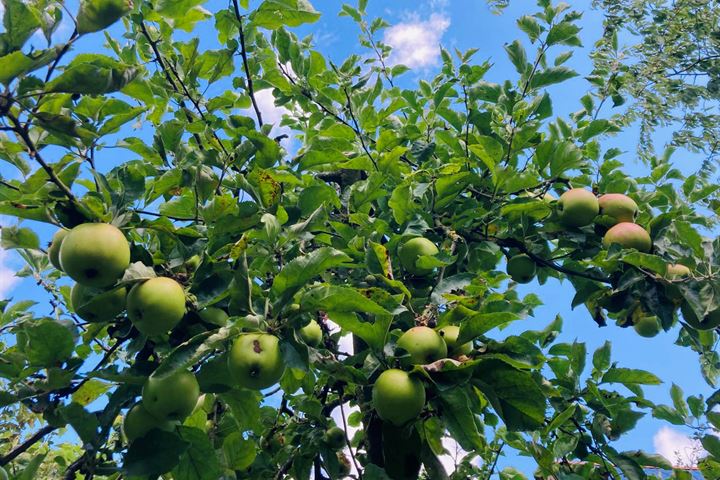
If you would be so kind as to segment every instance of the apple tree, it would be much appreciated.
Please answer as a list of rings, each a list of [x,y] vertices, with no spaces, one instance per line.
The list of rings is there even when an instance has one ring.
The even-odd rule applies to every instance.
[[[623,451],[615,444],[646,415],[693,428],[709,455],[700,462],[705,478],[719,478],[720,444],[712,432],[719,424],[720,391],[706,399],[671,388],[672,406],[655,404],[645,397],[644,386],[662,383],[657,374],[613,362],[611,343],[589,353],[584,342],[559,343],[563,318],[540,319],[510,335],[502,327],[527,323],[542,302],[541,285],[554,278],[575,291],[572,305],[590,312],[589,328],[632,328],[639,336],[678,335],[677,343],[698,353],[698,368],[710,386],[717,385],[720,312],[720,242],[707,237],[715,229],[718,185],[703,175],[682,175],[668,156],[647,155],[648,175],[630,178],[611,135],[628,126],[627,117],[602,110],[616,75],[599,63],[573,115],[556,116],[548,89],[578,75],[569,62],[579,40],[581,14],[565,4],[543,0],[518,22],[517,40],[504,47],[516,73],[500,84],[484,80],[492,64],[478,60],[478,51],[441,51],[442,64],[434,77],[413,81],[406,66],[390,63],[390,47],[380,40],[386,21],[368,16],[366,0],[339,8],[344,21],[355,26],[364,52],[330,61],[313,39],[296,33],[321,17],[307,0],[205,2],[201,0],[82,0],[79,5],[49,0],[4,0],[4,31],[0,36],[0,159],[0,214],[11,219],[2,229],[2,249],[13,249],[27,263],[17,275],[34,279],[47,298],[37,304],[19,291],[0,305],[1,465],[11,478],[156,479],[402,479],[527,478],[510,464],[521,455],[534,460],[537,478],[580,479],[649,478],[643,466],[672,470],[670,460],[639,450]],[[273,125],[258,98],[270,97],[285,114]],[[522,294],[517,285],[536,281],[536,293]],[[456,444],[452,465],[440,460]],[[72,23],[69,36],[57,27]]]

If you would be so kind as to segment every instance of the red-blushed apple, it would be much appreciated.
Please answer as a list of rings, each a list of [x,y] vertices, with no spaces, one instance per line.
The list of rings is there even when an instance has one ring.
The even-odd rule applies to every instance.
[[[437,330],[447,345],[449,355],[453,356],[462,355],[467,355],[471,353],[473,349],[473,345],[472,342],[468,342],[461,344],[457,343],[460,331],[460,327],[455,325],[447,325]]]
[[[374,408],[381,419],[400,426],[418,417],[424,407],[426,398],[425,390],[421,381],[402,370],[396,369],[390,369],[381,373],[374,384],[372,392],[372,400]]]
[[[155,277],[134,285],[127,296],[127,306],[128,316],[136,328],[142,333],[149,336],[159,335],[167,332],[177,325],[183,317],[186,311],[186,297],[182,286],[174,280],[166,277]]]
[[[406,271],[412,275],[421,276],[427,275],[433,271],[433,268],[425,268],[417,266],[418,259],[422,256],[433,256],[439,253],[437,246],[429,240],[423,237],[416,237],[407,241],[399,248],[398,252],[400,263]]]
[[[130,409],[123,419],[122,431],[128,444],[135,440],[144,436],[150,431],[154,429],[158,429],[166,431],[173,431],[179,422],[168,420],[160,420],[149,413],[141,403],[137,403]]]
[[[157,378],[150,376],[146,381],[142,390],[142,406],[155,418],[162,421],[182,421],[192,413],[197,403],[200,393],[199,385],[194,374],[187,371],[179,371],[171,375]]]
[[[397,346],[402,348],[410,354],[409,362],[413,364],[426,365],[447,356],[447,346],[445,342],[438,332],[426,326],[418,326],[410,329],[402,334],[397,342]]]
[[[680,264],[668,264],[666,272],[666,278],[674,280],[689,276],[691,274],[691,270],[687,266]]]
[[[517,254],[507,260],[507,272],[513,280],[518,283],[529,283],[534,278],[536,271],[536,264],[527,254]]]
[[[125,310],[126,304],[127,291],[125,287],[118,287],[107,291],[85,286],[76,282],[71,291],[71,300],[72,308],[79,317],[86,321],[91,323],[98,322],[110,321]]]
[[[622,222],[627,222],[634,223],[638,214],[638,207],[635,201],[631,198],[623,194],[616,193],[604,194],[598,199],[599,207],[599,214],[595,222],[608,228]]]
[[[599,204],[597,199],[593,193],[587,190],[579,188],[575,188],[564,192],[556,203],[556,207],[559,217],[560,222],[566,226],[577,227],[581,227],[591,224],[599,212]]]
[[[648,232],[642,227],[636,224],[627,222],[622,222],[610,228],[605,235],[603,239],[603,245],[607,248],[614,244],[618,244],[627,249],[632,248],[636,249],[641,252],[649,252],[652,247],[652,241]]]
[[[65,237],[70,231],[66,229],[58,229],[53,236],[50,244],[48,248],[48,257],[51,264],[58,270],[62,270],[59,257],[61,245]]]
[[[119,280],[130,263],[130,250],[128,242],[120,230],[113,225],[101,223],[86,223],[74,227],[64,238],[61,244],[59,255],[59,261],[63,271],[78,283],[88,286],[101,288],[110,286]]]
[[[250,389],[261,390],[277,383],[284,372],[285,366],[280,349],[278,337],[264,333],[249,333],[240,335],[234,342],[228,356],[228,367],[231,374],[235,379],[239,386]]]

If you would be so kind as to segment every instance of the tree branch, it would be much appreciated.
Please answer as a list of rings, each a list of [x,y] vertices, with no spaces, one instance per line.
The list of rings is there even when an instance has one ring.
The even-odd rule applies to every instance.
[[[68,199],[82,210],[85,210],[79,203],[77,199],[68,186],[64,184],[51,167],[44,160],[29,135],[27,127],[22,125],[16,116],[9,112],[6,115],[14,126],[13,130],[23,141],[28,149],[28,153],[30,157],[36,160],[47,174],[52,182],[61,190]]]
[[[16,447],[7,454],[1,457],[0,458],[0,466],[4,466],[26,451],[36,443],[44,438],[44,437],[57,429],[57,427],[47,425],[38,431],[21,444]]]
[[[238,0],[233,0],[234,12],[238,23],[240,44],[241,44],[241,57],[243,61],[243,65],[246,76],[247,84],[247,89],[255,112],[257,117],[259,126],[262,127],[263,123],[262,115],[255,96],[253,80],[250,73],[244,32],[242,22],[242,16],[240,13]]]

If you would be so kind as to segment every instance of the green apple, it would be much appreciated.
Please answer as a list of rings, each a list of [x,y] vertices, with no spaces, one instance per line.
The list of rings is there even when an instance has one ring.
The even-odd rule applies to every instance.
[[[98,322],[110,321],[125,310],[126,304],[127,291],[125,287],[119,287],[107,291],[86,286],[76,283],[73,287],[71,293],[71,300],[72,308],[79,317],[86,321],[91,323]]]
[[[536,264],[527,254],[518,254],[507,260],[507,273],[511,276],[512,280],[518,283],[529,283],[534,278],[536,271]]]
[[[326,431],[323,436],[324,441],[331,449],[338,450],[343,448],[346,444],[345,431],[337,426],[333,426]]]
[[[406,372],[398,369],[390,369],[381,373],[374,384],[372,391],[372,402],[377,413],[380,418],[395,425],[400,426],[417,417],[421,412],[425,404],[426,397],[424,387],[421,381],[411,376]]]
[[[434,269],[423,268],[416,265],[418,259],[422,256],[433,256],[439,253],[437,246],[429,240],[423,237],[416,237],[407,241],[399,248],[398,252],[400,263],[407,272],[413,275],[421,276],[428,275]]]
[[[433,329],[423,326],[418,326],[410,329],[402,334],[397,342],[397,346],[402,348],[410,354],[409,363],[423,365],[431,363],[447,356],[447,346],[441,335]]]
[[[186,297],[182,286],[174,280],[166,277],[156,277],[137,284],[130,290],[127,299],[127,306],[128,316],[136,328],[145,335],[158,335],[167,332],[177,325],[184,316],[186,309]]]
[[[463,344],[458,344],[458,339],[460,331],[460,327],[455,325],[448,325],[438,329],[438,332],[443,339],[447,346],[448,352],[450,356],[467,355],[471,353],[473,349],[473,345],[472,342],[467,342]]]
[[[173,431],[178,422],[167,420],[159,420],[148,412],[142,403],[136,403],[128,412],[123,419],[122,430],[127,442],[131,443],[135,440],[144,436],[150,431],[154,429],[158,429],[168,431]]]
[[[623,194],[613,193],[603,195],[598,199],[599,209],[599,214],[595,222],[608,228],[622,222],[627,222],[634,223],[638,214],[638,207],[635,201],[631,198]]]
[[[662,329],[659,321],[657,317],[653,315],[647,315],[645,311],[640,307],[637,307],[633,312],[631,316],[634,330],[641,336],[648,338],[655,337]]]
[[[229,317],[227,313],[222,309],[215,307],[206,307],[198,312],[198,315],[202,321],[215,325],[220,326],[225,326],[227,323]]]
[[[674,280],[689,276],[691,273],[690,269],[686,266],[681,264],[667,264],[666,277],[669,279]]]
[[[285,367],[279,346],[279,338],[273,335],[264,333],[241,334],[234,342],[228,356],[228,368],[240,387],[259,390],[269,387],[277,383],[283,374]]]
[[[557,203],[557,209],[560,222],[566,226],[577,227],[581,227],[591,224],[599,212],[599,204],[597,199],[593,193],[587,190],[578,188],[574,188],[563,193]]]
[[[88,223],[75,226],[64,238],[60,248],[59,259],[62,270],[78,283],[89,286],[101,288],[110,286],[120,279],[130,262],[130,250],[128,242],[120,230],[113,225],[100,223]]]
[[[316,347],[320,345],[322,341],[322,330],[318,322],[313,319],[308,324],[301,328],[299,332],[300,336],[307,345],[314,347]]]
[[[615,225],[608,230],[603,239],[604,246],[608,248],[613,244],[618,244],[625,248],[634,248],[642,252],[649,252],[652,247],[652,241],[647,231],[642,227],[636,224],[627,222],[623,222]]]
[[[198,400],[200,393],[199,385],[195,375],[187,371],[181,371],[166,377],[156,378],[152,376],[147,379],[142,390],[142,405],[150,414],[159,420],[182,421],[193,412]]]
[[[62,270],[59,257],[60,251],[61,246],[64,239],[69,232],[69,230],[65,229],[58,229],[53,236],[50,244],[48,248],[48,255],[50,263],[58,270]]]
[[[710,330],[714,329],[720,325],[720,308],[714,310],[706,313],[702,319],[699,319],[695,312],[686,302],[682,302],[681,310],[684,320],[692,327],[698,330]]]

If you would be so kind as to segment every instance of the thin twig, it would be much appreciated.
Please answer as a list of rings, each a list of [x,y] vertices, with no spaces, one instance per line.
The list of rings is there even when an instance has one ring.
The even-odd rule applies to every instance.
[[[7,454],[1,457],[0,458],[0,466],[4,466],[26,451],[36,443],[41,440],[47,435],[58,429],[54,426],[48,425],[38,431],[21,444],[16,447]]]
[[[243,61],[243,65],[246,76],[248,94],[250,98],[257,117],[259,126],[262,127],[263,123],[262,115],[255,97],[254,87],[252,77],[250,73],[244,32],[242,22],[242,16],[240,13],[238,0],[233,0],[234,12],[237,20],[239,32],[239,36],[241,48],[241,56]]]
[[[340,408],[343,426],[344,435],[349,452],[357,473],[360,480],[362,480],[362,473],[359,466],[352,448],[351,443],[349,436],[347,432],[348,428],[344,410],[344,406],[343,403],[340,403],[339,408]]]

